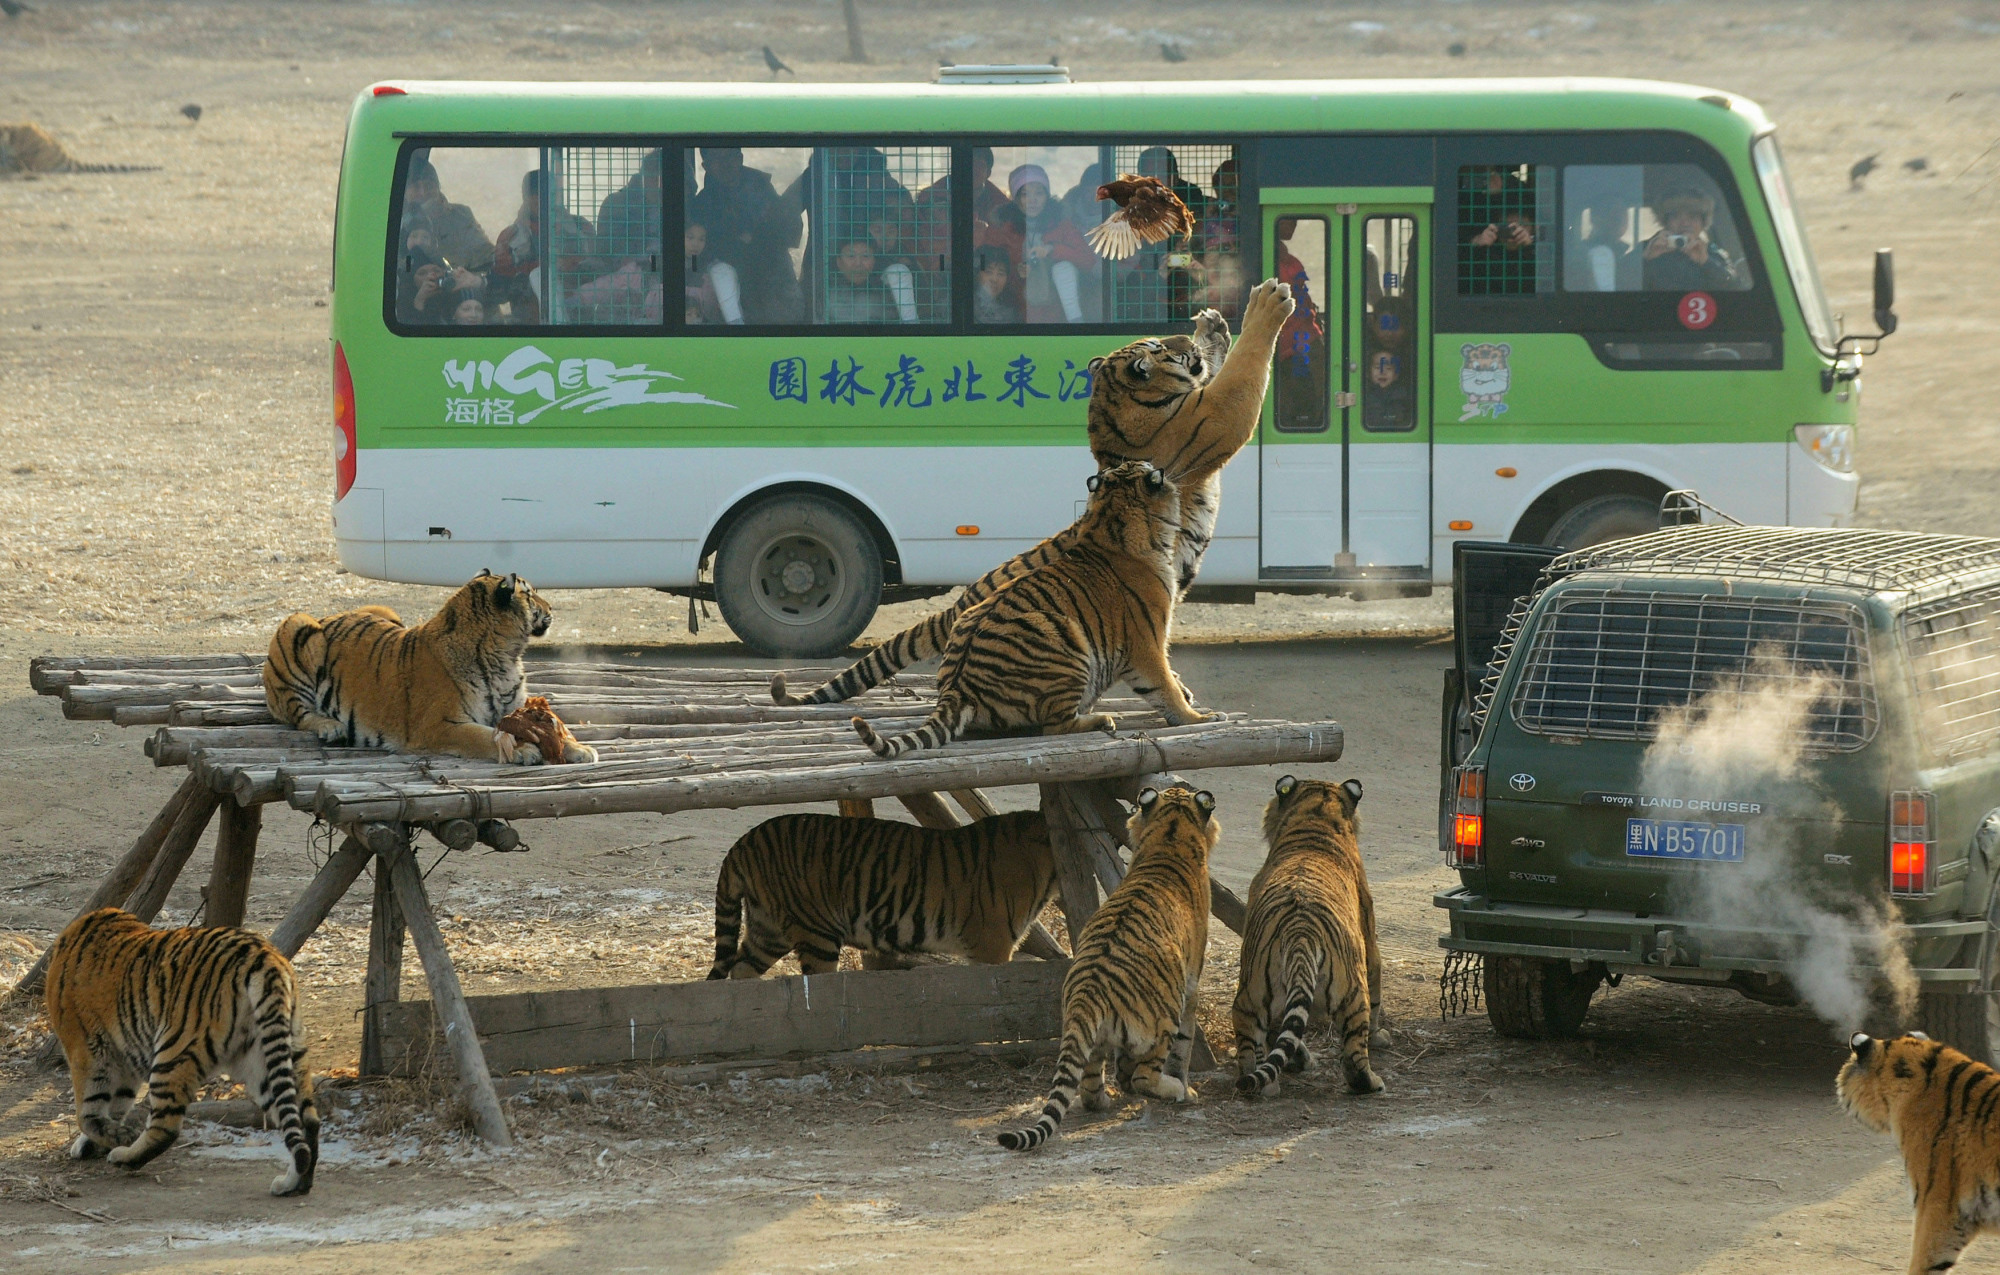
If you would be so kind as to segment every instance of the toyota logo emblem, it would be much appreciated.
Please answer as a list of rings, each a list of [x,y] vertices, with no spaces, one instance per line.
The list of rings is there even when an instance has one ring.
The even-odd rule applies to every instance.
[[[1525,793],[1533,790],[1536,785],[1536,779],[1533,775],[1525,773],[1517,773],[1510,777],[1509,784],[1517,792]]]

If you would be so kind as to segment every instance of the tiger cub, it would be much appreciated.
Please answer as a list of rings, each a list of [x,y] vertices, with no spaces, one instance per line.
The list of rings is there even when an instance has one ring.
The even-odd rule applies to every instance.
[[[938,698],[932,715],[913,732],[884,739],[861,716],[850,719],[860,738],[878,755],[890,758],[921,748],[941,746],[968,729],[1040,727],[1048,734],[1115,729],[1113,716],[1088,710],[1111,685],[1123,680],[1177,726],[1216,719],[1193,708],[1167,660],[1174,602],[1172,553],[1179,493],[1163,472],[1144,461],[1129,461],[1089,479],[1090,501],[1073,546],[965,613],[950,639],[938,675]]]
[[[757,825],[734,844],[723,862],[716,888],[716,957],[707,978],[756,978],[795,949],[807,975],[834,971],[843,945],[872,953],[961,955],[979,963],[1004,964],[1057,889],[1056,869],[1045,820],[1039,811],[1002,814],[946,831],[892,821],[811,813],[781,815]]]
[[[531,638],[547,633],[553,614],[547,602],[519,575],[498,576],[484,571],[451,596],[433,618],[411,629],[388,607],[366,606],[321,620],[301,612],[283,620],[270,645],[262,674],[268,707],[275,717],[330,744],[456,755],[475,759],[533,765],[549,760],[593,762],[597,754],[589,746],[571,741],[561,759],[545,759],[533,744],[521,744],[499,724],[526,703],[526,676],[522,658]]]
[[[220,1071],[241,1083],[284,1137],[291,1163],[270,1185],[273,1195],[305,1194],[312,1189],[321,1127],[304,1058],[292,965],[269,941],[249,931],[227,927],[157,930],[122,910],[107,907],[79,917],[64,930],[51,952],[45,990],[48,1015],[68,1061],[81,1132],[69,1148],[72,1159],[105,1156],[124,1168],[137,1170],[176,1142],[187,1106],[203,1084]],[[150,1118],[144,1130],[130,1146],[116,1146],[115,1136],[141,1082],[147,1084]]]
[[[1304,1071],[1312,1061],[1303,1039],[1313,1012],[1340,1025],[1342,1060],[1349,1088],[1356,1093],[1380,1093],[1385,1087],[1369,1064],[1369,1043],[1381,1009],[1381,970],[1372,903],[1358,846],[1360,781],[1351,779],[1340,785],[1281,777],[1263,818],[1269,857],[1249,887],[1238,990],[1233,1007],[1240,1092],[1247,1096],[1276,1096],[1281,1071]]]
[[[1175,586],[1182,595],[1192,584],[1219,517],[1220,470],[1253,435],[1261,413],[1277,338],[1295,306],[1288,284],[1269,279],[1251,292],[1242,335],[1232,347],[1228,322],[1217,310],[1205,310],[1196,318],[1193,335],[1145,338],[1091,362],[1092,394],[1088,409],[1088,440],[1096,463],[1102,470],[1128,460],[1146,460],[1163,470],[1180,489]],[[843,673],[804,697],[790,696],[783,672],[773,676],[772,696],[778,704],[816,704],[843,701],[878,685],[901,669],[941,653],[958,618],[994,592],[1056,557],[1072,542],[1073,526],[992,570],[965,589],[952,605],[887,640]]]
[[[1116,1060],[1119,1090],[1179,1102],[1188,1096],[1186,1077],[1195,1026],[1193,1016],[1206,947],[1210,901],[1207,861],[1220,836],[1212,794],[1178,786],[1141,791],[1127,830],[1133,857],[1129,873],[1082,929],[1062,991],[1062,1038],[1053,1082],[1038,1120],[1028,1128],[999,1134],[1000,1145],[1013,1150],[1034,1149],[1052,1136],[1080,1092],[1088,1109],[1105,1110],[1111,1105],[1103,1074],[1106,1060]]]
[[[1915,1218],[1910,1273],[1947,1271],[1977,1234],[2000,1231],[2000,1073],[1918,1032],[1885,1041],[1857,1031],[1850,1039],[1851,1056],[1838,1075],[1836,1087],[1841,1107],[1864,1125],[1897,1138],[1914,1190]]]

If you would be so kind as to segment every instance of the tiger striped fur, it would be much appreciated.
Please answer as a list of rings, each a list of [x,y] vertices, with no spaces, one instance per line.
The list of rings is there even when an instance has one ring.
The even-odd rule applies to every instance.
[[[939,670],[937,704],[927,721],[909,733],[884,739],[858,715],[850,720],[864,743],[883,758],[942,745],[966,730],[1041,727],[1046,734],[1115,729],[1115,718],[1089,709],[1114,683],[1125,681],[1177,726],[1215,719],[1193,708],[1167,660],[1175,596],[1172,573],[1177,491],[1163,473],[1144,461],[1129,461],[1090,478],[1091,500],[1072,547],[967,612],[953,632]]]
[[[1176,556],[1176,592],[1184,595],[1194,581],[1218,517],[1222,468],[1254,434],[1261,412],[1278,333],[1294,308],[1289,285],[1271,279],[1252,290],[1242,336],[1232,347],[1227,320],[1212,308],[1196,317],[1194,335],[1141,339],[1091,363],[1092,393],[1088,408],[1088,441],[1100,471],[1129,460],[1146,460],[1163,470],[1182,492]],[[804,697],[790,696],[784,673],[773,677],[772,694],[776,704],[819,704],[844,701],[882,683],[903,668],[942,653],[956,622],[973,606],[1061,553],[1074,527],[1005,562],[970,585],[952,605],[882,643],[852,667]]]
[[[724,860],[716,886],[715,959],[707,978],[758,977],[795,949],[807,975],[835,971],[842,945],[893,956],[926,953],[963,956],[980,963],[1005,963],[1056,890],[1056,869],[1045,820],[1039,810],[1003,814],[945,831],[893,821],[810,813],[781,815],[757,825],[734,844]]]
[[[1313,1013],[1339,1025],[1343,1067],[1351,1092],[1380,1093],[1385,1087],[1370,1065],[1369,1044],[1381,1010],[1381,967],[1370,892],[1358,848],[1360,781],[1351,779],[1341,784],[1281,777],[1263,818],[1268,858],[1252,883],[1246,907],[1238,991],[1233,1006],[1239,1091],[1248,1097],[1277,1095],[1280,1073],[1304,1071],[1312,1062],[1304,1038]]]
[[[1851,1055],[1836,1079],[1840,1106],[1864,1125],[1897,1138],[1912,1186],[1915,1215],[1909,1273],[1948,1271],[1976,1235],[2000,1231],[2000,1073],[1953,1048],[1915,1032],[1885,1041],[1857,1031],[1850,1039]]]
[[[1104,1072],[1106,1061],[1115,1061],[1119,1090],[1179,1102],[1188,1098],[1187,1067],[1196,1028],[1193,1013],[1206,947],[1209,910],[1208,859],[1220,836],[1211,793],[1178,787],[1142,790],[1127,829],[1132,858],[1129,873],[1082,929],[1062,991],[1062,1036],[1054,1079],[1038,1119],[1027,1128],[1000,1133],[998,1142],[1010,1150],[1031,1150],[1051,1138],[1078,1097],[1092,1110],[1109,1109]]]
[[[69,1149],[73,1159],[103,1156],[129,1170],[145,1165],[176,1142],[187,1106],[203,1084],[222,1070],[241,1083],[283,1135],[291,1164],[270,1185],[275,1196],[310,1192],[318,1154],[319,1125],[298,1022],[298,1002],[291,963],[263,938],[246,930],[225,927],[155,930],[128,912],[108,907],[82,915],[66,928],[51,951],[45,990],[49,1019],[67,1057],[81,1131]],[[142,1081],[147,1084],[150,1119],[130,1146],[116,1146],[116,1134]]]
[[[451,596],[433,618],[411,629],[388,607],[364,607],[321,620],[301,612],[286,618],[274,635],[262,671],[269,710],[282,722],[314,734],[328,744],[450,754],[483,760],[531,765],[545,761],[538,749],[499,729],[502,719],[522,708],[527,696],[523,656],[531,638],[545,634],[553,617],[549,605],[524,579],[483,572]],[[595,749],[572,742],[561,761],[595,762]]]

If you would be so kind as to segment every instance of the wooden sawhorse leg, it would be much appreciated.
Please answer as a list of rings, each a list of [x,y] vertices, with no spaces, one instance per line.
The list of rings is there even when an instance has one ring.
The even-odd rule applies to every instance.
[[[362,1044],[359,1072],[365,1077],[389,1074],[389,1061],[383,1053],[379,1006],[400,1000],[406,925],[387,863],[378,857],[374,876],[373,899],[364,999]]]
[[[261,823],[262,805],[241,806],[231,799],[220,803],[215,855],[206,894],[207,904],[205,916],[207,925],[240,927],[245,919],[248,895]]]

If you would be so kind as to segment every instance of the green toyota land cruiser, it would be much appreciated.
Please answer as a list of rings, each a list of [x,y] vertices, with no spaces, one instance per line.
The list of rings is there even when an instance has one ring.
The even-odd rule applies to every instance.
[[[1577,1032],[1598,984],[1632,975],[1732,989],[1764,1002],[1808,1004],[1839,1027],[1856,1026],[1897,987],[1923,1029],[1987,1062],[2000,1057],[2000,952],[2000,541],[1872,530],[1710,525],[1677,527],[1566,553],[1536,545],[1459,544],[1455,564],[1456,660],[1445,681],[1439,838],[1462,884],[1434,898],[1449,915],[1446,988],[1482,994],[1493,1027],[1511,1037],[1559,1037]]]

